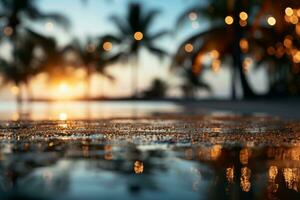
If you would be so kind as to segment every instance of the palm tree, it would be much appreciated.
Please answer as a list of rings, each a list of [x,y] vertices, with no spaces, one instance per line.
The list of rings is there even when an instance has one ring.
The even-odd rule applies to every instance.
[[[183,14],[179,19],[179,24],[182,24],[191,13],[196,16],[198,14],[212,22],[207,31],[200,32],[189,38],[181,44],[174,59],[175,63],[174,65],[180,66],[186,59],[191,58],[188,54],[192,55],[194,59],[192,64],[194,73],[198,73],[201,71],[202,59],[204,55],[212,51],[217,52],[217,57],[213,58],[219,61],[224,60],[228,57],[231,57],[233,63],[232,74],[232,98],[236,99],[236,87],[240,80],[241,85],[245,98],[254,96],[254,93],[249,85],[243,69],[243,52],[246,50],[240,45],[243,38],[247,38],[246,31],[250,26],[246,26],[248,16],[252,13],[254,6],[246,1],[242,1],[238,0],[234,1],[226,1],[210,0],[207,4],[194,7]],[[186,52],[186,45],[188,44],[192,46],[191,51]],[[229,20],[228,24],[223,23],[227,16]],[[240,16],[242,10],[244,16]]]
[[[32,77],[41,72],[42,68],[42,63],[40,59],[35,50],[37,50],[40,46],[37,41],[34,35],[29,32],[25,32],[17,38],[16,42],[16,46],[13,50],[13,54],[19,59],[15,60],[10,60],[0,59],[0,63],[1,67],[0,72],[3,76],[4,79],[3,84],[12,83],[16,85],[18,89],[17,96],[17,102],[22,102],[22,93],[21,86],[23,83],[26,87],[29,99],[31,99],[31,94],[29,86],[29,83]]]
[[[266,0],[261,3],[261,8],[255,17],[253,30],[259,30],[261,36],[253,41],[253,52],[259,52],[259,58],[256,67],[259,68],[268,66],[269,86],[269,95],[279,95],[288,94],[290,89],[300,91],[299,81],[297,84],[297,77],[299,77],[300,65],[300,60],[297,60],[297,54],[300,45],[299,40],[300,30],[297,32],[297,23],[293,22],[293,18],[297,20],[298,18],[296,9],[300,7],[300,2],[295,0],[287,1],[280,1],[275,4],[270,0]],[[264,18],[268,20],[271,16],[275,24],[269,25],[260,23]]]
[[[158,47],[154,43],[155,41],[163,36],[165,36],[168,32],[164,30],[156,33],[151,33],[150,31],[153,21],[157,16],[160,12],[157,10],[153,10],[146,12],[142,9],[141,4],[133,3],[129,5],[127,16],[123,17],[113,15],[111,18],[112,21],[118,29],[118,33],[114,35],[108,35],[104,38],[109,38],[111,42],[119,43],[119,51],[115,54],[117,58],[129,60],[129,59],[133,66],[132,69],[132,84],[133,96],[137,97],[138,93],[138,76],[137,69],[140,51],[144,48],[161,58],[168,54],[165,51]]]
[[[5,26],[4,26],[8,31],[8,29],[12,30],[6,33],[11,33],[6,35],[10,35],[15,36],[17,35],[18,28],[22,25],[24,25],[24,22],[28,20],[35,21],[39,21],[52,20],[57,22],[65,27],[69,27],[69,23],[68,19],[61,15],[56,13],[44,13],[39,10],[36,4],[36,0],[0,0],[0,9],[1,7],[0,19],[1,21],[5,21]]]
[[[22,28],[24,29],[21,31],[28,31],[32,33],[34,31],[30,31],[28,27],[26,27],[25,22],[29,20],[32,21],[39,21],[52,20],[58,22],[58,24],[64,26],[62,27],[68,28],[69,22],[65,17],[59,14],[55,13],[44,13],[39,10],[36,4],[36,0],[0,0],[0,21],[5,26],[0,27],[3,31],[5,36],[9,39],[12,45],[13,49],[12,51],[13,55],[13,62],[4,62],[2,61],[5,66],[10,65],[17,65],[23,63],[24,59],[31,60],[31,58],[25,58],[21,56],[32,56],[30,51],[26,55],[22,49],[21,54],[17,43],[20,41],[18,38],[21,34],[19,29]],[[14,69],[20,68],[27,73],[36,73],[33,71],[31,72],[30,69],[23,70],[24,66],[20,67],[21,66],[15,66]],[[19,74],[18,70],[10,73],[3,73],[6,74],[14,74],[16,77],[18,73]],[[26,79],[28,84],[27,76],[23,78]],[[12,77],[8,77],[9,80]],[[22,77],[17,79],[23,79]],[[2,70],[6,71],[7,69]],[[24,44],[20,45],[23,46]]]
[[[69,49],[69,44],[64,47],[59,47],[59,46],[55,38],[51,37],[44,36],[36,32],[34,32],[30,30],[28,30],[36,39],[40,45],[41,47],[42,53],[41,57],[42,63],[41,62],[43,72],[47,72],[51,81],[55,81],[59,80],[64,79],[69,76],[65,76],[68,74],[68,70],[67,66],[69,65],[66,58],[66,53]]]
[[[104,37],[102,40],[101,36],[96,42],[95,39],[89,38],[88,39],[84,44],[81,43],[77,40],[73,41],[72,44],[67,47],[66,46],[66,51],[74,52],[76,56],[75,60],[71,61],[71,65],[77,67],[84,67],[86,70],[87,77],[86,75],[87,87],[86,93],[85,95],[87,99],[90,98],[91,84],[91,79],[92,75],[96,72],[100,73],[103,76],[111,81],[115,78],[114,77],[108,73],[107,74],[106,68],[108,65],[116,61],[118,59],[114,57],[107,57],[107,52],[103,49]]]

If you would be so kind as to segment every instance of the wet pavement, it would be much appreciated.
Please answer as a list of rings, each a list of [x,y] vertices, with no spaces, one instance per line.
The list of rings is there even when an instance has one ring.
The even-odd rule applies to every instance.
[[[0,199],[153,199],[300,199],[300,121],[289,121],[274,117],[259,116],[225,115],[200,115],[188,116],[173,114],[156,116],[112,118],[94,120],[68,120],[62,116],[61,120],[36,120],[0,121]]]

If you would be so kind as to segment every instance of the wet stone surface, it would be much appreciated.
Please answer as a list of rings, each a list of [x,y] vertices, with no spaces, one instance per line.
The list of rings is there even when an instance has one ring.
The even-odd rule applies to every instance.
[[[97,120],[84,120],[70,121],[66,120],[52,121],[0,121],[0,199],[11,199],[15,198],[30,199],[142,199],[280,199],[300,199],[300,121],[285,121],[281,119],[269,117],[231,115],[227,116],[186,116],[171,115],[167,116],[140,118],[117,118]]]

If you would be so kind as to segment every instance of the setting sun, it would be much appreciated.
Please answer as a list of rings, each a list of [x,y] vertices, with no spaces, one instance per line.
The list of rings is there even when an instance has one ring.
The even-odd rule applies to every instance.
[[[68,93],[70,90],[69,85],[66,83],[62,82],[62,84],[61,82],[58,88],[58,91],[61,93]]]

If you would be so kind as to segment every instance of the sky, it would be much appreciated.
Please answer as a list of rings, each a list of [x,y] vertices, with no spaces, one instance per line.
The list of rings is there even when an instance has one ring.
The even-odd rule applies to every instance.
[[[196,0],[137,0],[133,1],[125,0],[37,0],[38,5],[44,12],[58,12],[63,14],[69,18],[71,22],[71,28],[67,31],[60,28],[54,24],[53,30],[46,32],[44,24],[34,24],[33,26],[47,35],[54,36],[62,46],[76,38],[81,40],[85,40],[89,37],[95,37],[115,32],[116,28],[110,23],[109,18],[113,13],[122,16],[126,14],[128,2],[140,2],[145,10],[158,9],[162,11],[153,24],[153,32],[165,29],[175,31],[176,34],[164,38],[158,41],[158,44],[172,55],[175,53],[178,46],[187,36],[207,28],[207,23],[203,20],[199,19],[199,28],[195,30],[191,27],[191,23],[186,25],[183,30],[176,30],[176,21],[183,11],[202,1]],[[138,82],[140,90],[148,87],[154,78],[161,78],[169,83],[171,89],[169,94],[172,96],[180,95],[178,88],[179,82],[175,75],[170,73],[169,67],[170,63],[170,58],[166,58],[162,62],[152,55],[145,51],[142,51],[138,68],[139,78]],[[94,76],[92,82],[92,93],[97,96],[100,92],[110,96],[125,96],[131,94],[131,68],[123,64],[117,64],[108,68],[109,72],[114,75],[117,80],[113,83],[99,76]],[[226,66],[222,66],[221,70],[217,73],[205,72],[204,78],[211,86],[213,90],[211,94],[205,93],[201,93],[202,97],[214,97],[225,98],[230,96],[230,72]],[[250,73],[250,81],[257,92],[263,92],[267,89],[265,76],[263,71],[254,71]],[[42,96],[47,94],[41,84],[36,84],[43,80],[43,77],[38,77],[33,82],[34,91]],[[0,93],[0,97],[9,96],[8,90]],[[99,83],[104,84],[99,87]]]

